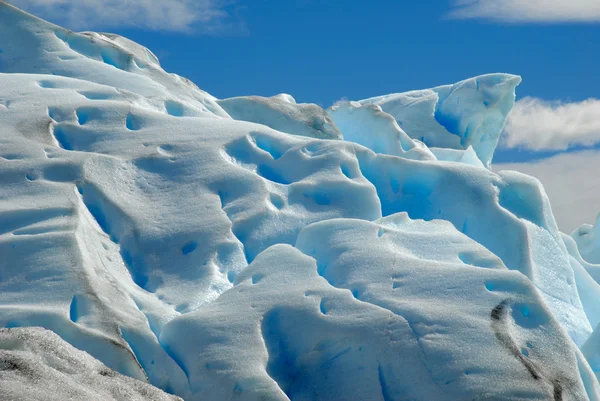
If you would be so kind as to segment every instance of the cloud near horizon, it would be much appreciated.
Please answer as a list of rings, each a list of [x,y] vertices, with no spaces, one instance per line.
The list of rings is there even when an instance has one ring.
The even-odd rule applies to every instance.
[[[518,101],[508,118],[500,145],[503,148],[521,148],[535,151],[550,150],[562,151],[574,147],[588,147],[600,143],[600,99],[590,99],[580,102],[569,103],[561,102],[551,102],[536,98],[527,97]]]
[[[455,0],[448,17],[459,19],[483,19],[495,21],[524,23],[529,22],[545,23],[572,22],[600,22],[600,1],[595,0],[472,0]]]
[[[600,168],[600,150],[587,150],[579,152],[566,153],[545,159],[519,163],[493,164],[493,171],[508,170],[515,170],[536,177],[541,181],[550,200],[553,212],[560,230],[568,234],[583,224],[594,224],[600,210],[600,182],[597,178],[597,172]]]
[[[70,29],[77,30],[108,29],[118,27],[138,28],[148,30],[169,31],[190,33],[217,34],[228,30],[235,25],[233,16],[228,10],[235,0],[87,0],[83,1],[61,0],[7,0],[11,4],[40,17],[62,25]]]

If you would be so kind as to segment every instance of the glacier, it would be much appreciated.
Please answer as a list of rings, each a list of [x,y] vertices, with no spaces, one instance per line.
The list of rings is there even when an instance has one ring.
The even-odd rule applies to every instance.
[[[42,20],[0,1],[0,316],[0,400],[288,400],[600,400],[600,248],[596,226],[584,226],[570,235],[559,232],[546,191],[535,178],[511,171],[491,172],[491,160],[522,78],[508,74],[490,74],[431,89],[337,103],[328,109],[296,102],[290,94],[217,99],[183,77],[165,72],[151,50],[118,35],[92,32],[75,33]]]

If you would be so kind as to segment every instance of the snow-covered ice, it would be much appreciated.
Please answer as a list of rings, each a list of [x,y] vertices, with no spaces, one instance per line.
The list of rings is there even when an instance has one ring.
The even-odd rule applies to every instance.
[[[315,104],[297,104],[294,98],[287,94],[282,94],[269,98],[254,96],[240,97],[221,100],[216,101],[234,119],[262,124],[285,133],[323,139],[341,139],[341,134],[333,122],[331,117],[322,108]]]
[[[86,353],[76,349],[51,331],[38,328],[2,328],[0,332],[0,377],[1,387],[0,400],[52,401],[76,400],[99,401],[172,401],[181,400],[180,398],[166,393],[148,384],[122,375],[110,369]]]
[[[182,77],[165,72],[152,52],[122,37],[104,33],[74,33],[41,20],[0,1],[0,255],[0,400],[62,399],[95,399],[176,399],[166,392],[190,401],[257,400],[600,400],[600,306],[600,246],[592,228],[582,228],[571,237],[559,232],[546,193],[538,180],[512,171],[492,172],[488,167],[521,78],[505,74],[490,74],[443,87],[337,104],[326,110],[312,104],[297,104],[290,95],[217,99]]]

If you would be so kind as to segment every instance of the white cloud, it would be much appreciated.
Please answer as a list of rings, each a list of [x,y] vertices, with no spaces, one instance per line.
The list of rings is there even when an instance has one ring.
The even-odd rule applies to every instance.
[[[577,103],[550,102],[535,98],[527,97],[518,101],[508,119],[500,146],[507,148],[514,148],[518,147],[533,150],[564,150],[573,146],[589,146],[600,143],[600,99],[590,99]]]
[[[477,19],[486,19],[499,21],[520,22],[596,22],[600,21],[600,1],[596,0],[456,0],[450,14],[454,18]]]
[[[493,164],[493,171],[508,170],[515,170],[538,178],[542,183],[550,200],[552,209],[560,230],[569,234],[582,224],[594,224],[597,216],[600,211],[600,182],[597,177],[600,166],[600,151],[590,150],[563,154],[546,159],[532,162],[504,164]]]
[[[9,0],[10,3],[40,17],[62,25],[73,30],[83,30],[121,28],[126,27],[153,30],[208,33],[219,33],[232,24],[232,17],[227,10],[234,0]]]

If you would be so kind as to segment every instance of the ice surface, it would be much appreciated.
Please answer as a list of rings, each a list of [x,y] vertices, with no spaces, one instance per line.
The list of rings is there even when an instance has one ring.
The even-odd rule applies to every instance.
[[[341,134],[329,115],[322,108],[315,104],[297,104],[294,98],[287,94],[282,94],[268,98],[257,96],[237,97],[217,101],[220,106],[234,119],[262,124],[285,133],[323,139],[341,139]]]
[[[117,35],[92,33],[77,34],[37,19],[0,1],[0,255],[0,328],[41,327],[51,331],[3,330],[0,335],[21,336],[24,344],[52,344],[70,354],[85,355],[85,379],[71,391],[110,391],[113,385],[92,379],[101,365],[137,380],[116,377],[114,386],[125,392],[164,395],[140,380],[188,400],[463,400],[480,399],[599,400],[600,353],[598,268],[584,248],[559,232],[543,187],[533,178],[513,172],[492,173],[487,167],[520,78],[497,73],[430,90],[337,104],[326,112],[317,106],[296,104],[292,97],[216,99],[183,78],[165,72],[154,55],[141,46]],[[42,381],[27,383],[33,399],[54,381],[69,379],[44,368],[47,346],[27,345],[26,359],[43,373]],[[15,389],[15,379],[0,365],[0,386]],[[64,342],[90,355],[71,350]]]
[[[0,399],[15,401],[53,401],[74,400],[101,401],[170,401],[182,400],[178,397],[169,395],[150,385],[124,376],[110,369],[87,354],[74,348],[51,331],[38,328],[9,328],[0,330]]]
[[[545,307],[536,290],[523,275],[508,270],[499,258],[443,221],[413,221],[404,212],[373,222],[349,219],[331,220],[310,225],[301,232],[296,247],[277,245],[260,254],[236,280],[236,286],[207,307],[175,319],[167,325],[160,339],[181,362],[189,376],[198,399],[228,399],[237,392],[248,400],[260,399],[268,392],[274,399],[325,400],[383,400],[406,399],[422,400],[493,399],[551,399],[557,390],[554,382],[579,383],[578,373],[564,367],[576,365],[578,352]],[[564,399],[586,399],[585,389],[579,384],[560,391]],[[461,305],[459,312],[453,305]]]
[[[578,288],[582,303],[591,325],[595,328],[592,334],[586,342],[581,348],[581,350],[588,361],[596,377],[600,379],[600,305],[597,300],[600,299],[600,264],[596,264],[590,263],[583,258],[578,247],[576,240],[579,240],[579,244],[583,243],[591,254],[592,258],[594,254],[593,237],[592,241],[586,242],[586,232],[593,236],[592,231],[596,227],[588,226],[584,226],[577,230],[570,236],[563,234],[563,238],[566,246],[571,256],[571,263],[573,267]]]
[[[594,225],[586,224],[582,225],[571,234],[571,236],[577,244],[578,249],[583,259],[589,263],[600,264],[600,215],[599,215]]]
[[[382,110],[395,118],[399,126],[412,138],[418,139],[430,147],[436,147],[456,149],[466,149],[471,145],[485,166],[489,166],[507,116],[514,104],[515,97],[514,89],[521,81],[521,77],[505,74],[490,74],[466,80],[453,85],[441,86],[433,89],[381,96],[359,101],[364,105],[374,104],[380,106]]]
[[[345,140],[365,146],[377,153],[385,154],[419,160],[435,160],[435,156],[420,142],[414,141],[399,127],[395,119],[390,115],[382,111],[381,107],[377,105],[362,105],[356,102],[347,102],[334,105],[329,109],[329,113],[343,134]]]

